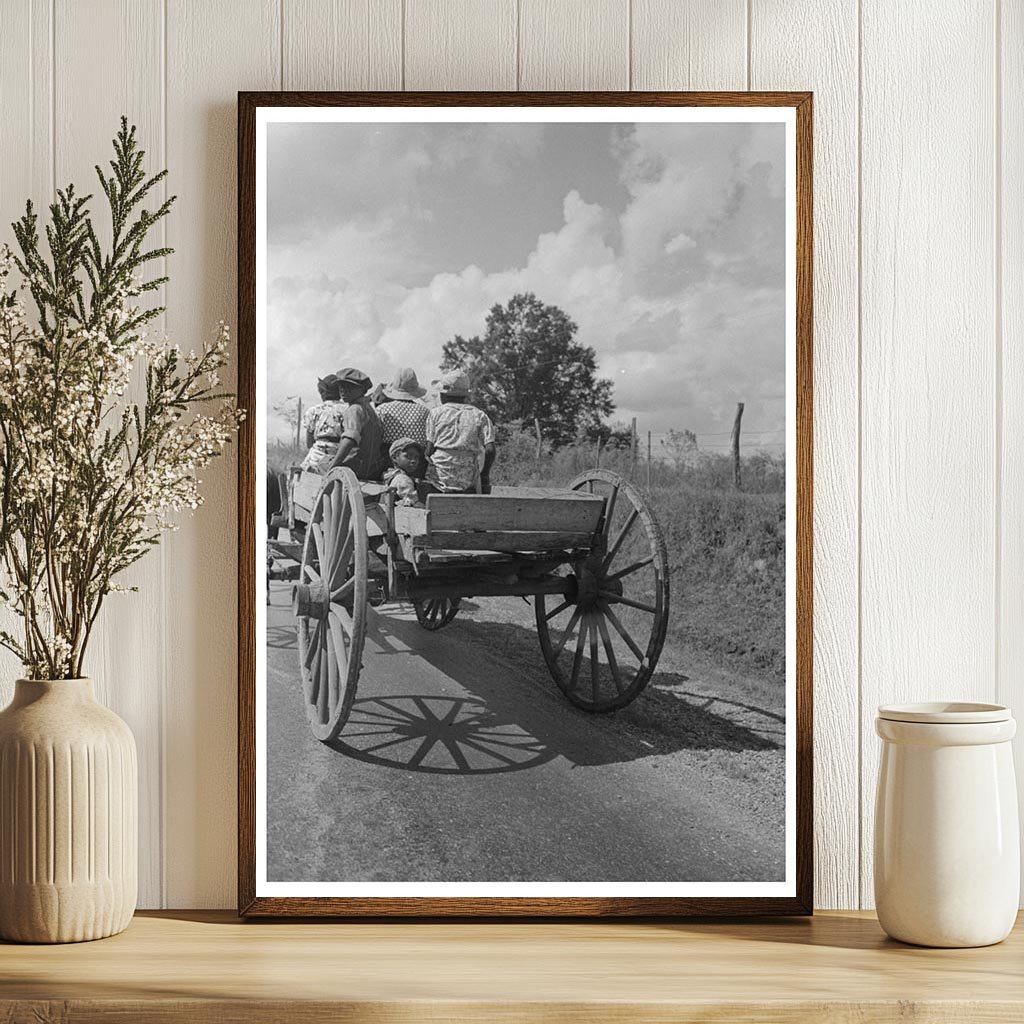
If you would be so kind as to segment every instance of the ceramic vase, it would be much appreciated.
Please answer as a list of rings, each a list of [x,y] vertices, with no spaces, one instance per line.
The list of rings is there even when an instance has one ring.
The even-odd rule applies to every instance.
[[[1018,813],[1011,743],[1016,727],[1008,707],[960,702],[880,706],[875,728],[883,741],[875,820],[874,892],[879,923],[891,937],[907,943],[935,947],[973,947],[997,943],[1009,934],[1017,915],[1019,892],[1019,848]]]
[[[137,897],[137,760],[133,733],[119,717],[96,701],[91,679],[17,681],[12,703],[0,713],[0,938],[22,942],[53,943],[98,939],[122,931],[131,920]]]

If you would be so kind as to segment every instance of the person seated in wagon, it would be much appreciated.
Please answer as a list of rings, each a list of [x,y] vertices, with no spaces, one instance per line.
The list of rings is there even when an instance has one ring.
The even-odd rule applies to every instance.
[[[382,432],[380,422],[366,395],[372,383],[369,377],[356,368],[346,367],[334,374],[340,396],[340,416],[337,421],[339,427],[337,444],[330,459],[321,459],[305,468],[326,474],[336,466],[347,466],[361,480],[379,480],[388,462],[382,450]]]
[[[441,377],[437,384],[441,404],[430,411],[426,423],[427,458],[432,462],[438,488],[444,493],[490,493],[490,470],[496,456],[495,433],[492,422],[485,412],[468,402],[469,390],[467,376],[461,371],[451,371]]]
[[[321,402],[308,408],[302,422],[308,451],[301,464],[303,470],[324,474],[332,465],[341,439],[344,408],[337,375],[330,373],[316,382]]]
[[[425,444],[411,437],[407,436],[398,438],[390,445],[389,453],[393,466],[384,473],[384,481],[395,495],[398,505],[422,507],[427,494],[437,489],[426,480],[428,465],[425,455]]]
[[[382,401],[375,407],[382,426],[384,447],[389,450],[397,439],[408,437],[426,447],[426,425],[429,409],[420,401],[427,392],[419,383],[414,368],[406,367],[397,372],[390,383],[382,388]]]

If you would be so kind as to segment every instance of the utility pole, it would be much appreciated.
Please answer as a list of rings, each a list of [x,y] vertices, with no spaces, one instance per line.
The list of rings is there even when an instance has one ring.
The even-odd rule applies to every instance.
[[[637,422],[636,417],[633,417],[631,423],[631,456],[630,477],[632,480],[635,476],[638,450],[637,439]]]
[[[535,461],[539,463],[542,456],[542,433],[539,418],[534,417],[534,423],[537,441]]]
[[[297,413],[296,436],[296,446],[301,450],[303,446],[301,434],[303,409],[302,408],[302,398],[300,394],[297,399]]]
[[[741,427],[741,421],[744,409],[744,403],[738,403],[732,430],[731,439],[734,475],[734,486],[737,490],[741,489],[740,437]]]
[[[652,484],[651,480],[652,474],[652,451],[651,453],[652,438],[651,431],[647,431],[647,489],[650,493]]]

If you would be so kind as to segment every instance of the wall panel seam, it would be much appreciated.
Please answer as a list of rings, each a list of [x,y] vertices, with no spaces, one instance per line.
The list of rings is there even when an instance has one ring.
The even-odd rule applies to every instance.
[[[158,848],[160,853],[158,874],[159,900],[161,908],[167,906],[167,810],[166,787],[167,764],[166,707],[168,672],[167,621],[167,545],[162,542],[159,547],[160,611],[161,630],[160,643],[160,657],[161,675],[158,702],[159,768],[158,791]],[[162,0],[161,87],[162,166],[168,166],[168,0]],[[162,246],[167,247],[167,218],[161,218]],[[165,307],[169,307],[169,280],[163,285]],[[168,195],[167,179],[162,184],[164,202]],[[168,261],[166,256],[163,261],[166,275]],[[166,327],[166,313],[163,321]]]
[[[856,595],[857,735],[857,851],[855,887],[860,908],[866,906],[862,889],[864,875],[863,866],[865,854],[863,848],[864,824],[863,773],[864,769],[863,688],[863,568],[862,560],[863,518],[863,403],[862,399],[863,373],[863,254],[862,238],[863,218],[863,58],[862,39],[863,0],[858,0],[856,26],[856,61],[857,73],[856,96],[856,306],[856,347],[857,463],[855,475],[856,489]]]
[[[993,273],[994,311],[993,315],[994,351],[994,403],[995,407],[994,428],[995,467],[994,472],[994,645],[994,700],[999,703],[1002,698],[1002,566],[1003,546],[1002,542],[1003,502],[1003,407],[1004,393],[1002,377],[1003,369],[1003,261],[1002,248],[1003,234],[1002,213],[1003,209],[1002,82],[1003,73],[1002,50],[1002,0],[995,0],[993,42],[994,49],[993,172],[993,236],[994,252]]]

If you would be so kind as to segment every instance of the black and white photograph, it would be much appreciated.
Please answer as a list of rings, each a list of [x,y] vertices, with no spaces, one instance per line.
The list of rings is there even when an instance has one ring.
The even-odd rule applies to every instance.
[[[482,108],[260,110],[257,179],[257,895],[270,896],[793,896],[794,890],[795,415],[793,113],[783,108],[489,110]]]

